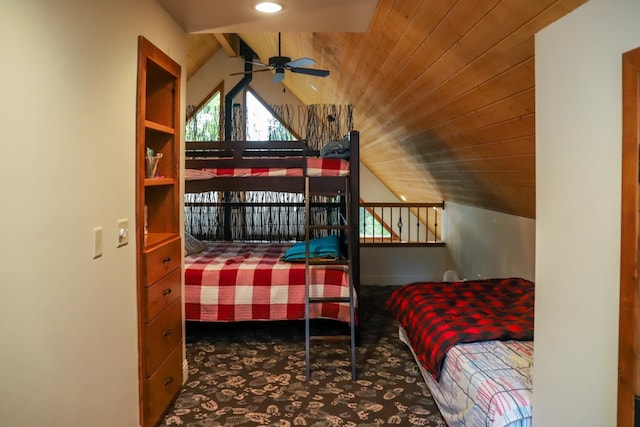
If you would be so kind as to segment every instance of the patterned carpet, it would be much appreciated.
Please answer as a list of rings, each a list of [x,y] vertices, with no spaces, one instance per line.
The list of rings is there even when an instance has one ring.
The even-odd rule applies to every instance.
[[[393,288],[386,286],[363,286],[361,292],[361,344],[357,350],[358,381],[352,382],[348,344],[312,344],[311,359],[312,370],[310,383],[305,381],[304,322],[276,322],[221,324],[187,324],[187,358],[189,365],[189,378],[160,426],[196,426],[200,427],[229,426],[309,426],[318,427],[341,426],[383,426],[390,425],[440,427],[446,426],[426,387],[409,350],[398,338],[397,325],[386,309],[385,302]],[[317,323],[314,327],[331,332],[337,332],[343,325],[327,321]]]

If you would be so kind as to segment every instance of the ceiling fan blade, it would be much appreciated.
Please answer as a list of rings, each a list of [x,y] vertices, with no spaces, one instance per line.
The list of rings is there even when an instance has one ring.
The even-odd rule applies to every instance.
[[[259,62],[251,61],[250,61],[245,61],[245,63],[249,63],[255,65],[266,67],[269,67],[269,65]]]
[[[271,71],[271,68],[264,68],[266,69],[253,70],[249,71],[239,72],[228,74],[231,76],[240,75],[244,75],[253,73],[258,72]]]
[[[306,67],[317,64],[316,63],[316,61],[312,59],[307,57],[303,57],[289,62],[286,65],[289,67]]]
[[[283,81],[284,79],[284,71],[280,72],[276,71],[273,78],[273,83],[279,83]]]
[[[325,77],[329,76],[330,72],[331,71],[325,70],[316,69],[308,68],[292,67],[291,66],[290,71],[297,73],[315,76],[321,77]]]

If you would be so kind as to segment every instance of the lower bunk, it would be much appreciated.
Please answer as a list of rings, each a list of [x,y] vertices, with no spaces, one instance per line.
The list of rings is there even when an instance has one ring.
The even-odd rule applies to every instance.
[[[185,320],[190,321],[213,322],[228,322],[266,320],[305,320],[305,293],[306,279],[305,262],[285,262],[285,256],[294,243],[212,242],[202,242],[201,250],[186,256],[185,261]],[[310,298],[349,297],[350,282],[347,267],[340,265],[311,265],[310,270]],[[347,323],[350,321],[349,304],[342,302],[328,302],[310,305],[310,319],[331,319]]]
[[[459,426],[522,427],[531,425],[532,370],[533,366],[533,316],[534,286],[532,282],[517,278],[452,282],[432,282],[406,285],[393,292],[387,302],[387,306],[399,324],[400,338],[410,349],[438,407],[450,427]]]

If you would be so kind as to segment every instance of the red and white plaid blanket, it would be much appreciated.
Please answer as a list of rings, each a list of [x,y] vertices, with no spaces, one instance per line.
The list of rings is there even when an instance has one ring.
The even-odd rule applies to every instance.
[[[190,180],[207,179],[215,177],[269,177],[292,176],[303,176],[303,171],[299,168],[219,168],[215,169],[205,169],[201,170],[185,169],[185,179]],[[341,159],[314,157],[307,158],[307,174],[310,176],[347,176],[349,173],[349,161]]]
[[[204,252],[185,257],[185,310],[186,320],[205,321],[286,320],[304,319],[305,297],[305,263],[293,263],[281,261],[280,258],[291,244],[268,243],[208,243]],[[349,278],[344,266],[311,266],[311,297],[349,297]],[[349,323],[349,305],[344,303],[311,304],[310,318],[327,318]]]

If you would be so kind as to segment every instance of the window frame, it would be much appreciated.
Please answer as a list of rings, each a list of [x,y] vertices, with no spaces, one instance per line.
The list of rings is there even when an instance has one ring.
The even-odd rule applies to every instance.
[[[295,140],[302,141],[301,135],[298,134],[289,124],[284,121],[282,117],[278,115],[264,99],[250,86],[243,91],[243,104],[245,120],[245,136],[247,132],[247,128],[248,124],[246,118],[248,117],[248,113],[247,94],[250,92],[253,97],[284,127],[295,139]]]
[[[222,81],[196,106],[189,112],[187,112],[185,120],[185,125],[196,115],[201,111],[203,107],[209,103],[214,96],[218,93],[220,94],[219,108],[218,127],[218,140],[222,140],[224,129],[224,81]]]

